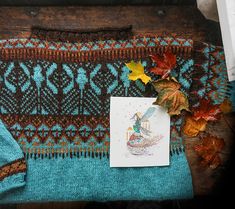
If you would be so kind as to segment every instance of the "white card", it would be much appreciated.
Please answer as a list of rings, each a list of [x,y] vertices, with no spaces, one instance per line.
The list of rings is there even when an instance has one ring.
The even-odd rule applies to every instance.
[[[231,81],[235,80],[235,0],[217,0],[217,5],[221,29],[223,42],[225,54],[227,70],[228,72],[228,77],[229,81]]]
[[[126,97],[111,97],[110,106],[110,167],[134,167],[157,166],[164,166],[169,165],[169,155],[170,133],[170,117],[166,111],[166,110],[161,107],[156,105],[152,105],[156,98]]]

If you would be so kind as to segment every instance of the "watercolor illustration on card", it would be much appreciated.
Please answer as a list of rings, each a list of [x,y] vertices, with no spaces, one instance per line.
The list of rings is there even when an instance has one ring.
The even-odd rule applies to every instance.
[[[153,124],[151,124],[149,119],[153,116],[155,111],[156,111],[156,107],[149,107],[143,115],[141,112],[136,112],[131,119],[132,121],[133,119],[133,125],[127,128],[127,147],[131,154],[136,155],[152,155],[154,151],[153,147],[157,145],[163,137],[161,134],[155,135],[152,134],[151,128]]]
[[[161,107],[153,104],[155,98],[125,97],[111,97],[110,108],[110,167],[131,167],[154,166],[162,166],[169,165],[169,150],[170,128],[170,118],[166,111]]]

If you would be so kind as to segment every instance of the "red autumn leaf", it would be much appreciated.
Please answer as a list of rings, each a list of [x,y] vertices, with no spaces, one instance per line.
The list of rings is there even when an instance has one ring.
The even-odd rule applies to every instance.
[[[219,105],[213,105],[210,100],[206,99],[202,99],[198,107],[192,109],[193,114],[193,118],[196,120],[203,119],[207,121],[215,121],[219,119],[220,117],[221,110]]]
[[[219,155],[219,153],[223,148],[225,145],[225,143],[223,139],[215,136],[209,135],[207,135],[201,139],[199,144],[195,146],[194,145],[194,149],[198,155],[202,158],[202,162],[201,162],[203,166],[209,166],[214,169],[214,168],[218,167],[221,163],[221,159]]]
[[[171,70],[175,67],[176,63],[176,55],[170,52],[165,52],[162,56],[160,55],[150,55],[151,58],[154,63],[156,63],[156,66],[150,69],[150,73],[151,72],[157,75],[161,75],[163,79],[164,78],[168,77],[169,74]]]

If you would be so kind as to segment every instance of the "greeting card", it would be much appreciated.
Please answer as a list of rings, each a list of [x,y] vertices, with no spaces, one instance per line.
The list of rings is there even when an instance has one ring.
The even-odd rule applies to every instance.
[[[152,105],[156,98],[123,97],[111,97],[110,108],[110,167],[133,167],[156,166],[164,166],[169,165],[169,154],[170,132],[170,117],[164,108],[156,105]]]

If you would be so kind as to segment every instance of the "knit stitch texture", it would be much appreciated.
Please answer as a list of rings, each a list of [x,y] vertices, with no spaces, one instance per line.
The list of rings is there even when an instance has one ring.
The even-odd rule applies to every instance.
[[[185,156],[183,143],[180,133],[182,122],[182,116],[172,117],[171,124],[171,164],[167,167],[137,168],[109,168],[109,108],[110,96],[141,97],[146,96],[151,97],[156,95],[150,85],[145,86],[140,80],[132,81],[128,79],[129,70],[124,64],[132,60],[139,61],[148,69],[153,65],[148,54],[161,53],[167,50],[177,54],[177,66],[172,72],[182,85],[181,89],[190,98],[201,94],[194,84],[195,80],[193,75],[198,69],[195,65],[193,40],[174,37],[159,37],[153,34],[133,36],[126,31],[116,31],[104,31],[96,33],[83,33],[79,35],[70,32],[64,33],[39,31],[29,39],[0,40],[0,110],[1,126],[4,131],[1,137],[2,150],[6,153],[13,153],[13,156],[0,154],[0,161],[3,165],[25,156],[27,163],[27,174],[24,182],[22,181],[23,171],[12,175],[6,175],[4,179],[0,181],[0,193],[2,184],[6,189],[0,196],[0,203],[17,202],[95,200],[99,201],[114,200],[144,200],[189,198],[193,196],[192,181],[189,167]],[[231,88],[228,84],[227,77],[222,76],[226,87],[223,91],[226,99]],[[212,82],[214,92],[220,91],[216,83],[209,79],[202,79],[202,87],[208,81]],[[154,80],[158,78],[145,70],[147,74]],[[221,103],[223,99],[214,98],[216,103]],[[215,78],[219,77],[221,73],[215,72]],[[17,189],[6,191],[13,187],[14,184]],[[17,151],[11,152],[15,146]],[[14,145],[6,146],[9,142]],[[222,49],[217,51],[223,53]],[[222,71],[226,70],[224,65]],[[210,91],[206,91],[207,96]]]
[[[12,136],[6,129],[1,120],[0,121],[0,193],[2,193],[11,189],[23,186],[25,185],[25,181],[26,165],[23,153],[19,146]]]

